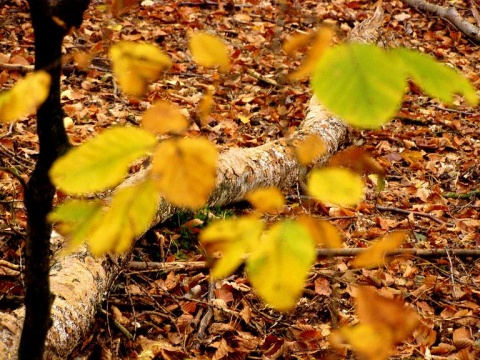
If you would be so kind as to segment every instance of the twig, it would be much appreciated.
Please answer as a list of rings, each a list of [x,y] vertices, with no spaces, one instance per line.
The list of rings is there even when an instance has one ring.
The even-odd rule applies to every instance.
[[[476,43],[480,43],[480,28],[470,23],[463,18],[454,7],[444,7],[434,4],[428,2],[423,0],[403,0],[404,3],[417,9],[421,11],[426,11],[432,13],[449,22],[453,25],[470,39]]]
[[[14,64],[4,63],[0,63],[0,70],[19,71],[17,72],[24,73],[28,73],[33,71],[34,69],[34,65],[24,65]]]
[[[0,266],[3,267],[10,268],[8,269],[19,271],[17,270],[21,270],[21,269],[20,265],[14,264],[9,262],[5,260],[0,260]]]
[[[7,173],[11,175],[17,179],[21,185],[24,191],[27,189],[27,184],[25,180],[17,173],[13,169],[6,167],[0,167],[0,171],[6,172]]]
[[[0,139],[3,139],[12,135],[13,134],[13,130],[15,123],[12,122],[9,127],[8,132],[0,136]]]
[[[446,252],[448,259],[450,267],[450,276],[452,284],[452,294],[454,299],[458,298],[457,297],[455,289],[455,280],[453,270],[453,265],[452,260],[450,254],[448,250],[446,250]]]
[[[157,271],[161,270],[165,271],[178,270],[200,270],[209,269],[206,261],[197,261],[195,262],[178,262],[172,263],[150,262],[146,263],[138,262],[131,262],[128,264],[128,268],[137,270],[142,267],[147,271]],[[419,257],[422,258],[436,258],[448,256],[447,249],[426,249],[404,248],[399,248],[385,253],[385,256],[394,256],[398,255],[402,256],[406,255]],[[356,256],[368,250],[368,248],[347,248],[325,249],[317,249],[317,257],[351,257]],[[448,253],[456,257],[480,257],[480,250],[472,249],[448,249]],[[147,264],[144,266],[141,264]]]
[[[480,26],[480,15],[477,8],[476,0],[471,0],[471,10],[474,17],[477,23],[477,26]]]
[[[443,225],[447,224],[443,221],[430,214],[421,212],[407,210],[394,207],[390,207],[378,206],[377,204],[376,208],[381,211],[386,211],[395,212],[408,215],[412,214],[416,216],[423,217],[427,218],[442,225]]]
[[[469,116],[473,115],[477,115],[476,114],[472,112],[464,111],[456,109],[447,108],[437,105],[433,104],[435,105],[432,106],[440,110],[445,111],[457,113],[464,115],[469,115]]]
[[[480,195],[480,190],[478,189],[474,190],[473,190],[467,193],[453,193],[455,192],[445,193],[441,195],[445,198],[458,199],[469,199]]]
[[[408,255],[423,258],[432,258],[447,257],[447,249],[402,249],[404,248],[386,252],[384,256],[394,256],[398,255],[403,256]],[[338,257],[344,257],[355,256],[365,252],[369,248],[342,248],[338,249],[317,249],[317,256],[322,257],[329,257],[333,256]],[[480,257],[480,250],[466,249],[448,249],[448,253],[457,257],[473,257],[475,258]]]
[[[255,71],[251,69],[247,69],[247,74],[248,74],[256,79],[269,85],[276,86],[274,87],[279,87],[282,86],[278,84],[275,80],[267,78],[263,76]]]
[[[114,324],[120,331],[120,332],[124,334],[128,339],[133,341],[134,339],[133,335],[121,324],[113,317],[112,316],[112,320]],[[103,309],[100,311],[108,317],[110,317],[109,313]]]
[[[200,322],[197,334],[198,339],[202,340],[205,339],[208,326],[209,326],[213,317],[213,310],[211,306],[209,306],[205,314],[202,318]],[[208,299],[208,303],[211,304],[215,297],[214,292],[215,288],[215,284],[213,282],[209,284]]]
[[[168,272],[178,270],[190,271],[195,270],[202,270],[207,269],[206,262],[202,261],[188,262],[145,262],[133,261],[128,263],[128,270],[147,272],[154,272],[163,271]]]

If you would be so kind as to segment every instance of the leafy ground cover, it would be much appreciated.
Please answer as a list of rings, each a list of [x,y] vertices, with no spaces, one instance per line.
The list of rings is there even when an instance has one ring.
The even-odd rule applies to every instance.
[[[386,298],[402,297],[422,316],[422,324],[409,341],[398,349],[397,358],[423,357],[426,352],[434,356],[473,359],[478,356],[480,269],[475,257],[456,256],[454,249],[476,249],[480,240],[479,199],[479,115],[460,101],[454,109],[447,109],[440,103],[427,98],[413,84],[397,117],[381,130],[354,132],[353,144],[367,148],[387,172],[385,189],[379,192],[370,178],[367,199],[355,208],[326,207],[302,195],[300,189],[291,189],[286,210],[266,221],[307,213],[334,223],[341,231],[346,247],[365,248],[376,238],[394,230],[408,230],[409,240],[403,248],[452,250],[443,258],[397,257],[386,267],[374,270],[354,270],[350,265],[352,257],[319,258],[305,287],[304,296],[293,313],[283,314],[273,311],[257,300],[242,272],[209,286],[204,252],[197,243],[198,232],[209,220],[251,211],[244,203],[226,210],[208,209],[196,214],[181,214],[151,231],[137,243],[131,265],[120,274],[99,315],[92,334],[87,336],[72,358],[89,354],[100,357],[155,359],[160,358],[297,358],[352,357],[346,349],[332,351],[328,338],[334,328],[358,321],[354,308],[355,284],[375,286]],[[337,26],[337,39],[342,40],[353,26],[373,13],[373,5],[367,1],[295,1],[283,5],[273,1],[218,2],[178,1],[155,2],[147,0],[117,19],[99,2],[92,3],[82,28],[67,37],[62,97],[67,117],[68,132],[75,145],[114,124],[138,124],[141,112],[157,99],[169,99],[183,107],[193,121],[189,133],[205,135],[220,146],[256,146],[289,133],[303,118],[310,95],[306,82],[288,83],[285,76],[298,66],[300,58],[291,60],[281,52],[281,43],[290,34],[319,26],[323,21]],[[397,0],[385,1],[384,35],[392,45],[403,45],[424,51],[460,69],[476,86],[480,87],[478,48],[443,20],[416,12]],[[156,42],[170,55],[174,64],[161,81],[154,84],[143,102],[120,94],[107,59],[108,46],[119,40]],[[0,259],[21,265],[25,220],[21,186],[13,175],[0,171]],[[30,66],[33,60],[33,35],[24,2],[6,1],[0,11],[0,63]],[[15,170],[20,178],[27,178],[38,150],[32,118],[0,129],[0,165]],[[224,77],[196,67],[189,57],[187,31],[210,30],[223,37],[232,49],[232,71]],[[0,277],[0,305],[11,308],[22,299],[22,281],[18,276]],[[214,110],[206,127],[200,122],[202,96],[216,86]],[[23,68],[0,68],[0,87],[7,89],[22,76]],[[84,69],[71,65],[82,61],[76,51],[86,51],[94,56],[92,64]],[[142,269],[143,261],[166,262],[157,269]],[[465,3],[459,0],[454,4],[466,17],[470,14]]]

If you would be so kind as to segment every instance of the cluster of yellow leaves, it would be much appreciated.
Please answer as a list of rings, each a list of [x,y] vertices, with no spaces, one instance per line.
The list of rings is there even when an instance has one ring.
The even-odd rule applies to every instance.
[[[54,164],[50,172],[53,183],[64,192],[75,195],[82,195],[107,190],[118,185],[126,176],[132,163],[144,156],[153,155],[152,167],[148,177],[142,182],[133,186],[119,189],[115,193],[110,204],[106,206],[98,201],[75,200],[64,203],[50,214],[50,221],[58,222],[60,231],[69,234],[71,247],[79,245],[86,240],[93,254],[101,255],[107,252],[121,252],[127,250],[134,238],[140,235],[147,229],[154,217],[160,195],[175,205],[196,209],[205,205],[215,184],[218,151],[212,143],[202,138],[180,138],[175,136],[185,132],[190,124],[181,108],[167,101],[159,101],[143,114],[142,128],[110,128],[95,138],[72,150]],[[114,72],[125,93],[139,97],[145,93],[149,84],[171,65],[170,59],[156,46],[142,43],[120,42],[111,47],[110,53]],[[198,64],[208,67],[218,66],[224,72],[230,68],[227,47],[217,38],[204,32],[191,35],[190,49]],[[34,83],[30,80],[26,86],[30,89],[46,82],[41,72]],[[158,144],[156,135],[170,134],[174,136]],[[5,114],[6,121],[19,114],[20,110]],[[13,93],[10,97],[16,98],[24,85],[19,83],[20,90],[12,89]],[[9,104],[17,102],[9,98]],[[40,88],[38,94],[43,94]]]

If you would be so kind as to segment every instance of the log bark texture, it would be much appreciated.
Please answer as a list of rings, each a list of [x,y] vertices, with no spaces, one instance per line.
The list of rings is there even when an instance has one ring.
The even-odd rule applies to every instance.
[[[242,200],[247,192],[266,186],[276,186],[286,190],[303,178],[308,170],[297,163],[291,146],[292,142],[313,134],[320,136],[325,142],[326,151],[324,155],[315,161],[314,166],[321,166],[348,141],[348,126],[340,119],[327,112],[312,96],[304,122],[290,138],[277,140],[255,148],[237,149],[230,149],[221,154],[217,170],[216,186],[209,202],[210,205],[220,206]],[[97,310],[121,268],[129,258],[129,253],[114,257],[110,256],[95,259],[84,246],[75,253],[65,257],[55,257],[51,268],[51,290],[55,295],[52,311],[53,324],[49,332],[44,359],[53,360],[65,359],[88,332],[93,322]],[[0,353],[3,359],[16,359],[16,355],[25,311],[23,307],[9,313],[0,313]],[[377,40],[375,28],[380,24],[379,17],[383,15],[377,10],[375,16],[360,25],[368,38],[369,43]],[[169,218],[179,209],[163,201],[159,206],[156,218],[152,226]],[[52,248],[57,249],[62,247],[64,239],[56,233],[52,238]],[[122,186],[134,183],[143,177],[147,169],[129,178]],[[354,41],[362,41],[361,33],[355,32]]]

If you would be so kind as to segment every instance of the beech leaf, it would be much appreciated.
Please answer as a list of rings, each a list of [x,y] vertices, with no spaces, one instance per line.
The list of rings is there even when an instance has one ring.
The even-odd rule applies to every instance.
[[[214,35],[203,32],[198,32],[191,34],[189,46],[194,59],[198,64],[209,68],[218,66],[221,71],[228,71],[230,68],[230,64],[229,53],[225,44],[221,39]]]
[[[253,191],[247,194],[246,198],[259,212],[264,213],[276,214],[282,210],[285,204],[285,200],[283,195],[279,189],[275,187],[271,187],[267,188],[261,188]]]
[[[127,174],[129,167],[133,161],[151,152],[157,142],[155,136],[144,129],[132,127],[116,127],[107,130],[76,148],[71,149],[66,155],[58,159],[53,165],[50,171],[50,175],[53,183],[65,192],[73,194],[80,194],[104,191],[118,184]]]
[[[247,216],[236,219],[228,219],[212,223],[203,230],[200,235],[200,241],[210,255],[213,256],[218,252],[221,256],[215,263],[211,272],[211,276],[216,279],[228,276],[233,273],[244,260],[246,256],[259,240],[263,229],[263,222],[255,217]]]
[[[307,185],[310,194],[320,201],[335,204],[341,206],[353,206],[363,200],[365,192],[365,185],[360,175],[348,169],[336,167],[325,167],[327,168],[315,169],[309,174]]]
[[[252,250],[251,254],[247,261],[247,270],[249,278],[256,291],[262,299],[274,308],[283,311],[292,310],[301,295],[308,272],[315,259],[315,244],[308,231],[302,226],[297,223],[289,221],[275,223]]]
[[[202,138],[186,138],[182,139],[172,139],[162,142],[155,151],[153,157],[151,175],[158,190],[165,198],[168,201],[176,205],[196,209],[205,205],[215,184],[216,170],[216,164],[218,156],[218,152],[215,146],[207,140]]]
[[[171,61],[165,53],[157,47],[151,44],[120,41],[113,45],[110,49],[110,55],[113,65],[113,71],[120,85],[127,94],[139,97],[143,95],[146,91],[148,83],[158,78],[162,72],[171,66]]]
[[[383,50],[374,45],[366,44],[350,43],[327,49],[319,61],[311,80],[311,84],[315,94],[321,103],[348,123],[359,128],[377,128],[389,121],[395,114],[400,105],[405,92],[406,82],[405,73],[401,62]]]
[[[9,90],[0,93],[0,122],[12,122],[32,113],[45,101],[49,93],[50,85],[50,75],[44,71],[36,71],[25,76],[25,78],[19,81]]]
[[[121,253],[127,251],[131,246],[135,238],[141,235],[146,231],[153,221],[156,212],[159,196],[150,178],[135,185],[117,190],[114,195],[111,203],[104,213],[101,217],[101,221],[92,230],[88,235],[87,241],[89,248],[93,255],[98,256],[102,255],[108,252]]]
[[[181,134],[186,130],[189,124],[187,119],[180,108],[176,104],[163,100],[159,100],[152,105],[147,111],[145,111],[142,117],[142,126],[154,134],[163,134],[168,133]]]

